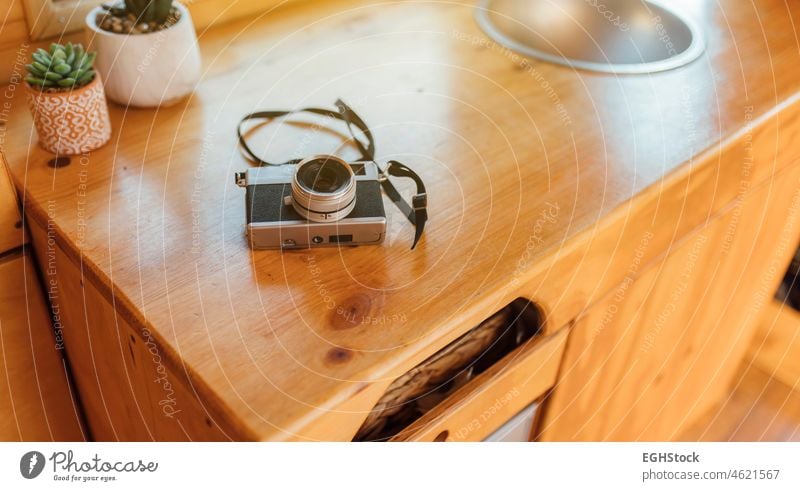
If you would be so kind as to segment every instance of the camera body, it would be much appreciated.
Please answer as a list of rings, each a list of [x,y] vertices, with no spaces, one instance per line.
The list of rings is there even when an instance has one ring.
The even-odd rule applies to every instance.
[[[386,217],[383,203],[379,170],[375,162],[357,162],[347,163],[333,156],[314,156],[295,165],[267,166],[255,168],[236,174],[236,183],[246,189],[246,230],[252,249],[297,249],[315,247],[377,244],[383,243],[386,233]]]

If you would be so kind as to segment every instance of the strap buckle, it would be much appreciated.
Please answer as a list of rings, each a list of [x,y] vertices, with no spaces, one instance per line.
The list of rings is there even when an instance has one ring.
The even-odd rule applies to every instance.
[[[414,210],[426,209],[427,205],[427,193],[421,193],[416,195],[412,199],[412,205]]]

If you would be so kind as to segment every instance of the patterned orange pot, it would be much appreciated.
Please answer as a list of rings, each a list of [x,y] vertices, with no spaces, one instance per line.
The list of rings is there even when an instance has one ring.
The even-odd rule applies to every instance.
[[[87,85],[69,92],[45,92],[26,85],[29,105],[39,137],[39,143],[45,150],[61,155],[75,155],[85,153],[101,147],[111,139],[111,126],[102,81],[97,73],[94,80]]]

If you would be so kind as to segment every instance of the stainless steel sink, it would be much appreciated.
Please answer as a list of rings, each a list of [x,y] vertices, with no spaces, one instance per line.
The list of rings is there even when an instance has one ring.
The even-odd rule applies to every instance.
[[[488,35],[502,45],[527,56],[580,69],[614,73],[646,73],[667,70],[687,64],[701,55],[705,48],[702,32],[696,23],[664,3],[653,0],[479,0],[475,13],[476,21]]]

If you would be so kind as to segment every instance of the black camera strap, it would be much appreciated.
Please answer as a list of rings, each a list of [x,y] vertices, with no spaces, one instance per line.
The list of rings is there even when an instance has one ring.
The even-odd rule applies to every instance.
[[[384,191],[390,199],[415,227],[415,237],[411,249],[413,250],[421,237],[428,217],[427,212],[427,193],[423,182],[419,176],[414,171],[404,164],[397,161],[391,160],[384,171],[384,175],[380,182]],[[404,200],[396,188],[386,176],[386,174],[397,177],[405,177],[410,178],[415,181],[417,188],[417,192],[412,199],[411,206]]]
[[[245,115],[239,123],[237,129],[238,140],[247,157],[260,166],[295,165],[304,159],[298,158],[279,163],[275,163],[264,160],[255,154],[248,145],[242,129],[245,122],[256,120],[269,120],[304,112],[316,114],[345,122],[350,133],[361,154],[361,160],[375,162],[375,144],[373,135],[364,121],[346,104],[341,100],[337,100],[335,104],[339,111],[312,107],[295,110],[281,111],[258,111]],[[387,163],[386,169],[381,169],[379,180],[382,187],[387,196],[415,227],[415,237],[411,249],[415,248],[422,235],[427,218],[427,196],[424,184],[419,175],[406,165],[397,161],[392,160]],[[391,182],[388,176],[410,178],[416,183],[417,191],[410,205]],[[360,139],[356,134],[354,127],[363,135]]]

